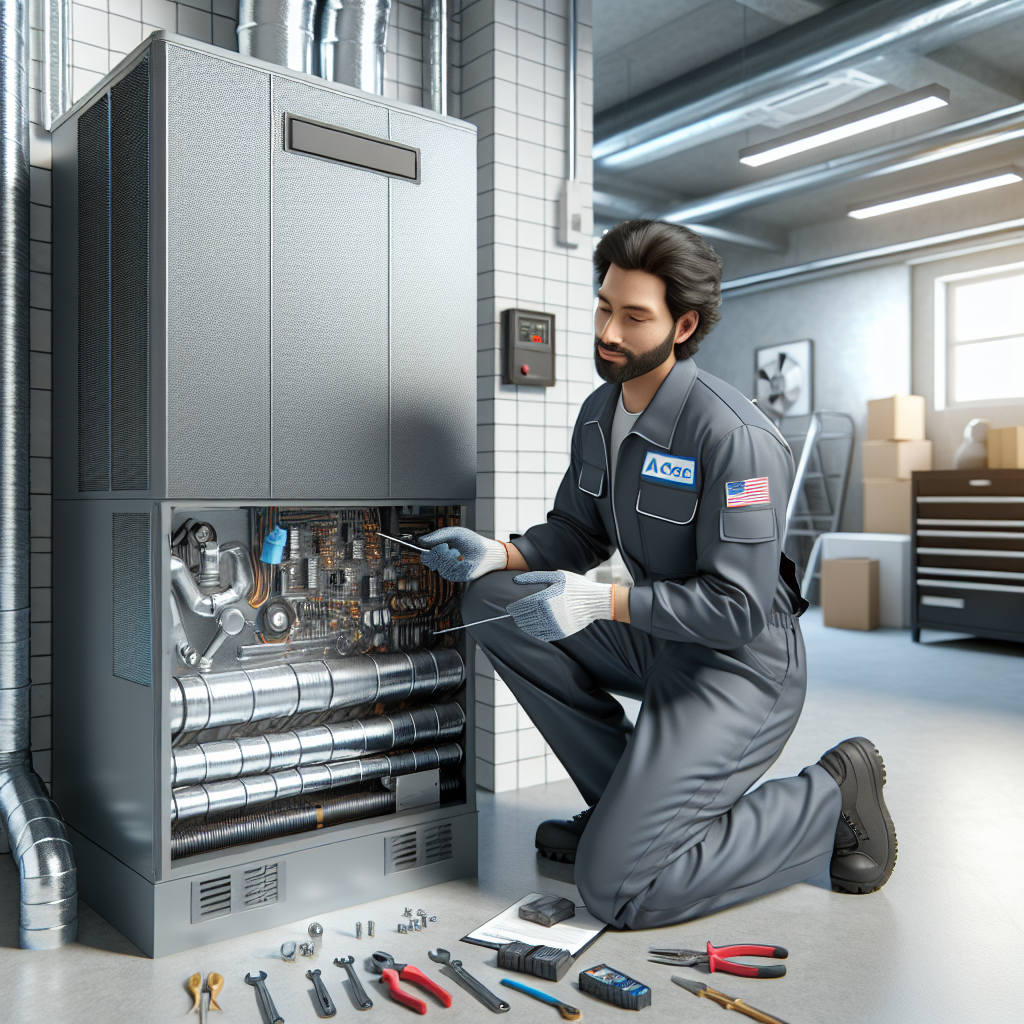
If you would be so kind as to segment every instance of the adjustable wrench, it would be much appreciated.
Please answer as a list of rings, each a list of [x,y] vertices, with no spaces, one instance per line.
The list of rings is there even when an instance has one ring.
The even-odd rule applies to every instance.
[[[307,971],[305,976],[313,982],[317,997],[320,1007],[321,1015],[325,1017],[335,1016],[337,1010],[321,979],[321,971],[317,969]]]
[[[284,1018],[278,1012],[265,985],[266,973],[260,970],[258,979],[253,978],[248,972],[244,981],[255,988],[258,1001],[261,1005],[268,1024],[285,1024]]]
[[[346,958],[334,958],[334,964],[346,970],[354,996],[360,1010],[366,1010],[371,1008],[373,1004],[371,999],[367,995],[353,968],[354,957],[350,956]]]

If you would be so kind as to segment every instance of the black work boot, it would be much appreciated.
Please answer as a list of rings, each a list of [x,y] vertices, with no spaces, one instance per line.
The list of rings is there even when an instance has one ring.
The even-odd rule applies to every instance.
[[[884,801],[882,790],[886,780],[885,767],[880,754],[870,741],[861,736],[845,740],[822,756],[818,764],[826,770],[838,784],[842,795],[842,806],[830,868],[832,887],[835,891],[858,894],[876,891],[886,883],[893,871],[897,857],[897,841],[894,826]]]
[[[537,828],[535,844],[541,855],[550,859],[574,864],[579,841],[594,809],[592,805],[569,820],[548,820],[541,823]]]

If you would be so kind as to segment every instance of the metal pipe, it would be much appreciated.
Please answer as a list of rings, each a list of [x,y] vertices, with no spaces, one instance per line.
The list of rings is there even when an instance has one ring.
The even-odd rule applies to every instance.
[[[616,155],[616,167],[624,168],[667,156],[691,144],[683,135],[697,123],[723,119],[743,106],[766,101],[776,94],[898,50],[935,49],[955,40],[956,34],[969,28],[972,33],[1021,14],[1023,0],[873,0],[836,6],[748,46],[739,62],[732,53],[618,104],[595,117],[595,160],[600,161]],[[638,150],[627,157],[626,150]]]
[[[0,6],[0,824],[18,861],[21,888],[20,943],[26,949],[54,948],[72,942],[77,936],[77,878],[72,848],[57,810],[30,764],[29,717],[29,399],[29,0],[6,0]]]
[[[747,185],[698,198],[676,206],[662,214],[662,218],[675,223],[689,223],[702,218],[712,218],[776,201],[786,197],[842,183],[879,177],[946,159],[989,146],[1004,143],[1024,136],[1024,104],[1018,104],[919,134],[910,138],[880,145]]]
[[[326,0],[321,17],[320,33],[321,43],[320,75],[327,80],[349,85],[368,92],[383,95],[385,45],[391,0]]]
[[[566,132],[567,154],[566,175],[568,180],[575,181],[577,177],[577,123],[576,108],[577,104],[576,91],[578,43],[578,0],[567,0],[567,30]]]
[[[43,36],[42,117],[44,130],[50,131],[54,122],[69,108],[71,95],[70,29],[70,0],[43,0]]]
[[[442,746],[393,754],[383,754],[354,760],[303,766],[259,775],[172,789],[171,822],[182,821],[242,808],[249,808],[278,800],[337,788],[382,778],[408,774],[460,763],[463,752],[460,744],[453,743]]]
[[[171,786],[193,785],[305,765],[353,759],[398,748],[453,738],[461,732],[465,722],[465,715],[459,703],[447,703],[310,728],[187,745],[172,750]]]
[[[171,692],[171,727],[173,737],[210,728],[288,717],[300,713],[325,711],[370,704],[397,704],[410,699],[432,700],[459,687],[464,676],[464,665],[457,651],[449,649],[353,656],[331,661],[310,661],[241,670],[176,677]]]
[[[422,12],[422,58],[423,106],[441,115],[447,114],[448,66],[447,0],[424,0]]]
[[[248,548],[237,542],[229,542],[220,546],[219,555],[230,567],[230,584],[224,589],[216,593],[204,592],[186,564],[175,555],[170,557],[170,569],[172,581],[186,607],[202,617],[215,617],[228,606],[248,597],[252,590],[253,580],[252,566]]]
[[[240,53],[293,69],[307,74],[312,72],[315,14],[316,0],[240,0],[237,33]]]

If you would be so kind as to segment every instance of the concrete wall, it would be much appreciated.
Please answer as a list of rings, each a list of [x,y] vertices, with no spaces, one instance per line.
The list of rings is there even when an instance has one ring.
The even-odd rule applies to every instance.
[[[857,443],[841,529],[861,530],[862,504],[860,443],[865,437],[867,400],[911,390],[910,300],[910,268],[902,264],[849,273],[724,299],[720,323],[702,344],[695,361],[703,369],[729,382],[750,398],[754,396],[755,350],[771,345],[810,338],[813,342],[813,409],[849,412],[857,425]]]

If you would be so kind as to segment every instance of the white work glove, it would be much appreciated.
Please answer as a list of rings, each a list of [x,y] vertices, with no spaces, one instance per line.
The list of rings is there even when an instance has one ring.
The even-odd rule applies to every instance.
[[[575,573],[558,570],[554,571],[531,571],[516,576],[513,582],[523,585],[550,584],[545,590],[529,595],[508,605],[506,610],[511,614],[517,626],[534,637],[548,642],[562,639],[583,629],[597,619],[614,619],[612,585],[595,583]]]
[[[486,538],[469,529],[460,527],[447,527],[432,532],[419,538],[420,543],[432,549],[421,554],[421,562],[451,582],[467,582],[478,578],[489,572],[506,568],[508,564],[508,551],[502,542]]]

